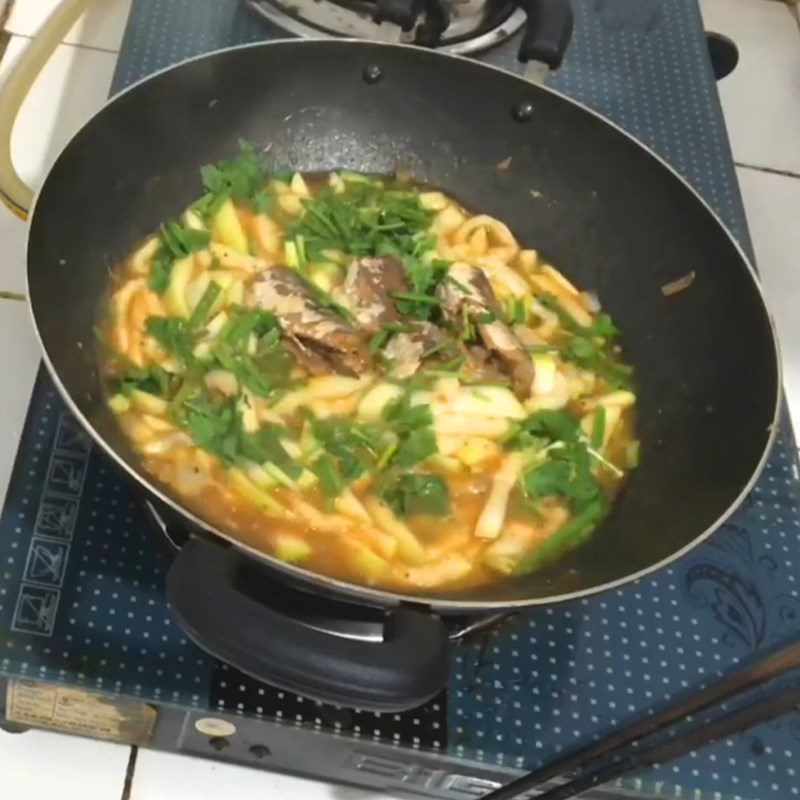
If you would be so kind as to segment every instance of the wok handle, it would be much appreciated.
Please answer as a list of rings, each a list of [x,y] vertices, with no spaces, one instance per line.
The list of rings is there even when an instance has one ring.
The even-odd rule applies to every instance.
[[[449,641],[443,622],[426,611],[402,607],[387,612],[383,641],[374,642],[349,638],[312,628],[256,599],[245,572],[248,559],[235,550],[194,536],[186,543],[171,566],[167,580],[167,596],[173,611],[191,639],[212,655],[263,682],[323,702],[376,711],[397,711],[417,707],[442,690],[449,673]],[[270,582],[268,573],[258,573],[258,583]]]
[[[524,10],[528,18],[518,53],[519,61],[526,63],[532,60],[542,62],[552,69],[559,68],[572,35],[574,22],[573,11],[570,0],[517,0],[517,4]]]
[[[62,0],[10,69],[0,88],[0,190],[0,199],[16,214],[22,218],[26,218],[33,202],[33,192],[19,175],[13,164],[11,150],[11,140],[13,128],[20,109],[38,75],[58,45],[79,17],[94,0]]]

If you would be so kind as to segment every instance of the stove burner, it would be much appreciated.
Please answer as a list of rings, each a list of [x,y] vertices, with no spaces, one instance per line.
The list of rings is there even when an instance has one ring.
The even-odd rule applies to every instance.
[[[254,11],[290,33],[303,38],[317,38],[330,35],[434,47],[448,53],[465,55],[488,49],[512,37],[526,22],[526,13],[511,0],[244,0]]]

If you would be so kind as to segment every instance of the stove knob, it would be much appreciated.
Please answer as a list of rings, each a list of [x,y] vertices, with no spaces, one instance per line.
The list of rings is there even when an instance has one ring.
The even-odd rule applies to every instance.
[[[224,737],[218,736],[209,739],[209,744],[215,751],[220,752],[230,746],[230,740]]]
[[[271,755],[271,751],[267,746],[258,744],[256,745],[252,745],[249,749],[250,754],[259,759],[262,759]]]

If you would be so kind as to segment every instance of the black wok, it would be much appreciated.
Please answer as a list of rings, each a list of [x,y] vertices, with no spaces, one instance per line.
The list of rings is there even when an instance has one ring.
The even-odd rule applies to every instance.
[[[446,638],[436,613],[491,612],[574,598],[635,579],[675,558],[709,535],[734,509],[758,476],[772,439],[780,392],[779,363],[773,330],[753,269],[720,220],[670,167],[607,120],[555,92],[471,61],[401,46],[332,40],[277,42],[222,51],[159,73],[112,100],[68,145],[46,179],[32,214],[28,253],[29,299],[47,365],[70,407],[103,448],[145,488],[211,536],[194,538],[175,560],[170,579],[170,601],[192,636],[216,655],[261,678],[310,696],[376,708],[396,708],[422,701],[440,687],[447,673]],[[164,219],[175,215],[198,194],[198,167],[233,154],[240,136],[270,149],[274,160],[301,170],[352,169],[376,174],[409,168],[416,179],[443,188],[468,205],[505,220],[524,244],[536,248],[578,284],[595,291],[618,323],[637,378],[642,459],[612,513],[588,543],[545,570],[466,594],[407,596],[339,582],[283,563],[265,554],[218,546],[227,536],[196,518],[140,468],[103,399],[92,330],[110,269]],[[259,583],[289,582],[311,593],[391,608],[385,641],[369,643],[331,636],[292,621],[259,596]],[[697,278],[685,292],[665,298],[661,287],[693,270]],[[275,581],[253,580],[241,562],[263,566]],[[510,157],[510,168],[498,171],[496,164]]]

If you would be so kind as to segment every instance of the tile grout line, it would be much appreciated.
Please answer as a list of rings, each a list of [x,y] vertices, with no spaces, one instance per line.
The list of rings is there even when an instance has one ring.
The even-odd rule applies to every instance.
[[[735,166],[755,171],[759,171],[791,178],[800,179],[800,173],[790,171],[777,168],[759,166],[743,162],[735,161]]]
[[[72,48],[89,50],[97,52],[115,55],[119,55],[119,48],[116,49],[103,47],[81,43],[63,41],[59,44]],[[26,39],[31,40],[35,37],[29,34],[17,33],[13,31],[4,30],[2,33],[7,34],[11,37],[25,38]]]

